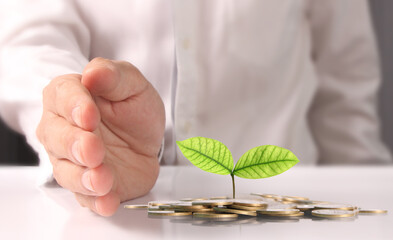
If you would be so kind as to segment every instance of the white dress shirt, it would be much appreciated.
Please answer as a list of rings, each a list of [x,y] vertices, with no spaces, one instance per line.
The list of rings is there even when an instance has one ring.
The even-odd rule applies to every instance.
[[[376,102],[380,79],[376,47],[366,0],[213,0],[148,0],[140,1],[121,0],[113,1],[73,0],[16,0],[10,1],[0,0],[0,110],[3,118],[10,126],[26,135],[28,141],[40,155],[42,165],[48,164],[47,155],[34,134],[42,113],[42,90],[55,76],[71,73],[81,73],[86,64],[95,57],[129,61],[137,67],[160,93],[165,105],[167,118],[163,164],[188,164],[177,149],[173,141],[196,136],[212,137],[221,141],[231,150],[235,160],[249,149],[260,145],[271,144],[291,149],[302,163],[387,163],[391,161],[390,155],[380,138]]]

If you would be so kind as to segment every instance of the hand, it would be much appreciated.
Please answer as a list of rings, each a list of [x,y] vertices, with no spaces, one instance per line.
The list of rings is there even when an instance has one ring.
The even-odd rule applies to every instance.
[[[87,65],[82,75],[74,74],[60,76],[51,81],[49,85],[43,90],[43,114],[37,130],[37,136],[48,152],[53,168],[53,174],[58,183],[63,187],[75,193],[76,198],[82,206],[87,207],[101,215],[106,216],[113,215],[121,202],[144,195],[154,186],[159,170],[159,165],[157,157],[162,143],[165,125],[165,115],[164,108],[161,98],[153,87],[135,67],[129,63],[96,58]]]

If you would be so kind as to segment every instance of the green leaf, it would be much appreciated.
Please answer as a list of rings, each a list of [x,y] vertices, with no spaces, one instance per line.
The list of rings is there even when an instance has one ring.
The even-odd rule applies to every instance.
[[[254,179],[271,177],[282,173],[286,171],[292,167],[299,162],[298,158],[290,151],[286,149],[277,146],[269,145],[262,146],[256,147],[248,151],[240,158],[235,167],[233,174],[239,177],[243,178]]]
[[[217,174],[226,175],[231,173],[233,168],[233,160],[232,155],[228,148],[222,143],[214,139],[207,138],[201,137],[195,137],[180,141],[176,141],[181,151],[186,158],[192,163],[196,166],[205,171]]]

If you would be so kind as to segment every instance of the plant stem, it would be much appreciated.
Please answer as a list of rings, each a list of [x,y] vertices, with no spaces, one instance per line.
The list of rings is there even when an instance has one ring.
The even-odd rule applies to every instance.
[[[233,191],[233,199],[235,199],[235,187],[234,174],[231,174],[232,181]]]

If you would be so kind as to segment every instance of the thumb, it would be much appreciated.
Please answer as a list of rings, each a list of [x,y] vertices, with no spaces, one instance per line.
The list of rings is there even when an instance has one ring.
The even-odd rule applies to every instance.
[[[90,92],[94,96],[99,96],[111,101],[121,101],[143,92],[149,85],[147,81],[138,69],[130,63],[123,61],[115,61],[102,58],[95,58],[87,64],[82,74],[81,82]]]

